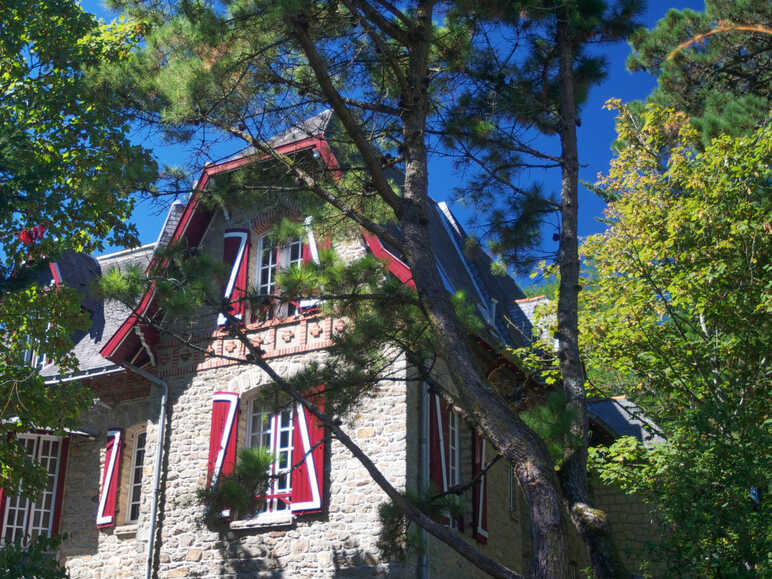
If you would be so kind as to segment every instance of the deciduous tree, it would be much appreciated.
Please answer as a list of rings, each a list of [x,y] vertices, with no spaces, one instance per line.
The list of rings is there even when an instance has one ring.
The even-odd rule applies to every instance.
[[[659,510],[666,540],[658,544],[661,557],[672,573],[705,576],[763,576],[769,573],[770,503],[768,493],[771,443],[769,385],[772,374],[769,362],[772,262],[770,166],[772,150],[772,132],[768,119],[760,129],[742,137],[720,136],[702,152],[697,152],[701,137],[684,114],[649,104],[638,119],[624,107],[619,107],[618,130],[621,141],[628,143],[613,161],[609,173],[597,184],[610,197],[607,232],[589,238],[582,248],[589,274],[583,300],[585,353],[591,366],[612,369],[625,377],[625,391],[665,433],[667,444],[648,450],[628,439],[596,452],[594,461],[601,478],[647,497]]]
[[[46,472],[30,462],[23,449],[13,443],[13,434],[36,428],[76,427],[78,411],[87,405],[91,397],[74,382],[48,388],[38,372],[45,364],[56,363],[63,373],[77,370],[76,360],[70,355],[72,333],[87,324],[87,316],[80,308],[81,297],[69,288],[38,287],[37,282],[63,250],[90,251],[101,248],[106,239],[119,245],[136,243],[136,230],[126,222],[133,205],[131,194],[139,189],[149,189],[157,171],[148,151],[131,143],[127,137],[129,117],[114,104],[109,88],[92,80],[86,73],[99,64],[125,59],[136,36],[134,28],[123,24],[103,26],[71,0],[4,1],[0,17],[0,345],[0,487],[11,493],[22,483],[25,496],[32,496],[46,484]]]

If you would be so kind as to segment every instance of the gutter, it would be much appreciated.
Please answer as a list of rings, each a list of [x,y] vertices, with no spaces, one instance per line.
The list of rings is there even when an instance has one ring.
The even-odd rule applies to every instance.
[[[168,395],[168,386],[165,381],[150,373],[125,362],[123,366],[128,370],[146,379],[160,387],[161,397],[158,421],[158,436],[156,448],[150,519],[150,531],[145,564],[146,570],[145,575],[146,579],[151,579],[152,575],[154,545],[156,530],[157,507],[161,473],[161,466],[165,433]]]
[[[65,375],[60,377],[57,375],[49,377],[43,377],[45,386],[49,386],[73,381],[89,379],[119,372],[122,372],[124,369],[117,365],[113,365],[105,368],[81,371]]]

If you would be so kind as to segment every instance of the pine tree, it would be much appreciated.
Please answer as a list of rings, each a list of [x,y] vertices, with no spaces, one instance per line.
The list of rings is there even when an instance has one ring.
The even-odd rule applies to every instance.
[[[702,136],[703,147],[719,134],[740,135],[752,131],[764,121],[772,103],[772,9],[768,3],[749,0],[706,0],[704,13],[687,10],[670,10],[653,30],[639,29],[630,39],[633,52],[628,60],[628,67],[633,71],[644,70],[657,76],[658,84],[647,101],[686,112]]]
[[[445,362],[453,382],[451,395],[514,469],[528,502],[532,529],[532,576],[561,577],[567,573],[567,540],[561,514],[561,489],[544,442],[524,421],[499,389],[486,382],[469,341],[469,320],[448,295],[438,272],[428,229],[428,159],[434,145],[430,136],[445,131],[443,115],[463,82],[471,80],[464,62],[480,54],[474,47],[482,41],[481,19],[460,9],[441,10],[434,2],[417,2],[404,9],[384,1],[344,0],[317,4],[233,1],[222,14],[204,3],[188,2],[166,11],[156,3],[127,1],[117,3],[149,29],[145,47],[129,66],[104,71],[105,77],[124,87],[126,99],[165,129],[170,137],[184,140],[205,135],[210,128],[239,139],[272,161],[273,173],[285,177],[280,188],[295,190],[320,227],[345,217],[347,227],[362,227],[376,234],[402,255],[412,272],[416,293],[406,293],[397,287],[373,287],[367,264],[356,264],[354,272],[324,273],[328,301],[339,301],[355,322],[350,350],[339,355],[356,362],[313,369],[315,373],[330,371],[329,379],[362,392],[378,375],[363,371],[380,367],[380,346],[404,345],[417,369],[435,355]],[[556,52],[547,61],[551,74],[551,109],[541,112],[552,132],[562,134],[567,154],[554,162],[566,167],[566,190],[575,225],[576,168],[573,81],[573,50],[585,40],[569,38],[567,28],[583,23],[584,16],[572,4],[552,22],[553,39],[565,51],[562,69]],[[268,140],[281,127],[296,124],[323,105],[333,109],[339,126],[334,142],[344,176],[340,180],[295,156],[279,155]],[[512,573],[457,540],[394,491],[336,424],[333,416],[322,419],[359,459],[407,516],[495,576],[513,577]],[[255,350],[252,358],[293,398],[302,390],[280,378]],[[224,181],[214,188],[211,201],[230,206],[237,187]],[[269,177],[257,183],[252,176],[244,181],[254,196],[276,195]],[[566,229],[566,267],[575,256],[575,226]],[[308,291],[300,273],[292,292]],[[189,298],[206,302],[208,292],[194,283],[202,292]],[[571,396],[582,396],[581,383],[570,387]],[[587,422],[582,413],[577,425],[583,433]],[[177,289],[174,300],[180,306],[185,298]],[[588,24],[587,37],[596,29]],[[571,403],[582,409],[581,399]]]

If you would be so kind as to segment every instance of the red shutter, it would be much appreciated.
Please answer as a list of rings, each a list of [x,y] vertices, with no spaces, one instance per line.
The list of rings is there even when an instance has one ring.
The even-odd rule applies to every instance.
[[[98,506],[96,525],[99,529],[115,525],[115,509],[118,492],[119,471],[121,448],[123,444],[123,433],[121,429],[112,429],[107,432],[107,438],[104,468]]]
[[[487,481],[484,473],[473,485],[473,523],[472,525],[474,538],[479,542],[483,543],[487,543],[488,534],[487,529]],[[473,477],[476,478],[486,466],[486,440],[473,432],[473,437],[472,441],[473,449]]]
[[[208,462],[208,476],[209,484],[214,485],[221,474],[227,475],[233,473],[236,457],[236,446],[239,396],[235,393],[217,392],[213,398],[211,420],[209,457]]]
[[[291,509],[293,513],[313,513],[322,511],[324,500],[323,484],[324,476],[324,428],[322,424],[313,414],[297,402],[293,416],[293,449],[292,464],[298,466],[293,470],[291,481],[292,486]],[[322,396],[309,396],[310,401],[323,411],[324,405]],[[315,394],[322,392],[321,387]]]
[[[430,448],[430,454],[429,459],[431,491],[432,495],[438,493],[445,493],[448,489],[448,455],[449,451],[448,406],[441,396],[435,393],[431,393],[428,398],[430,409],[430,434],[429,438]],[[439,516],[435,519],[442,524],[450,524],[448,516]]]
[[[247,230],[241,229],[228,229],[224,235],[224,261],[230,268],[230,272],[223,297],[231,302],[230,311],[238,319],[243,320],[246,305],[243,299],[246,295],[248,279],[248,242],[249,234]],[[222,314],[218,314],[218,325],[224,325],[228,319]]]
[[[53,519],[51,529],[52,536],[59,535],[60,527],[63,495],[70,439],[69,437],[64,437],[61,442],[59,469],[56,485],[55,496],[56,499],[53,512]],[[2,513],[2,508],[0,508],[0,513]]]

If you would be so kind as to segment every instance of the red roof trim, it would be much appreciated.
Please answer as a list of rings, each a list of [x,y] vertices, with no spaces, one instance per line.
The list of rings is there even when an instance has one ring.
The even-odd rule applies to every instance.
[[[57,288],[61,287],[62,283],[62,278],[61,273],[57,262],[53,262],[49,262],[49,267],[54,283]]]
[[[389,271],[402,282],[412,289],[416,289],[411,270],[405,263],[383,246],[377,235],[363,229],[363,235],[367,245],[375,257],[385,262]]]
[[[116,363],[123,361],[113,358],[126,337],[132,335],[131,329],[139,323],[140,316],[144,314],[151,302],[155,294],[155,282],[151,282],[150,286],[139,305],[130,315],[100,351],[102,356]]]
[[[193,245],[198,245],[206,227],[213,214],[201,208],[199,202],[201,198],[200,192],[204,190],[210,178],[215,175],[228,172],[257,161],[268,159],[269,155],[254,155],[229,160],[219,164],[206,166],[172,236],[172,242],[178,242],[185,237]],[[139,337],[131,329],[140,323],[140,318],[149,312],[154,304],[155,292],[155,284],[151,283],[140,303],[100,351],[103,357],[118,364],[125,360],[132,351],[139,347]],[[288,154],[311,148],[319,150],[322,160],[333,170],[340,174],[340,168],[328,144],[321,137],[310,137],[278,147],[276,151],[281,154]],[[159,264],[162,268],[164,263],[158,264],[154,258],[148,266],[147,271]]]

